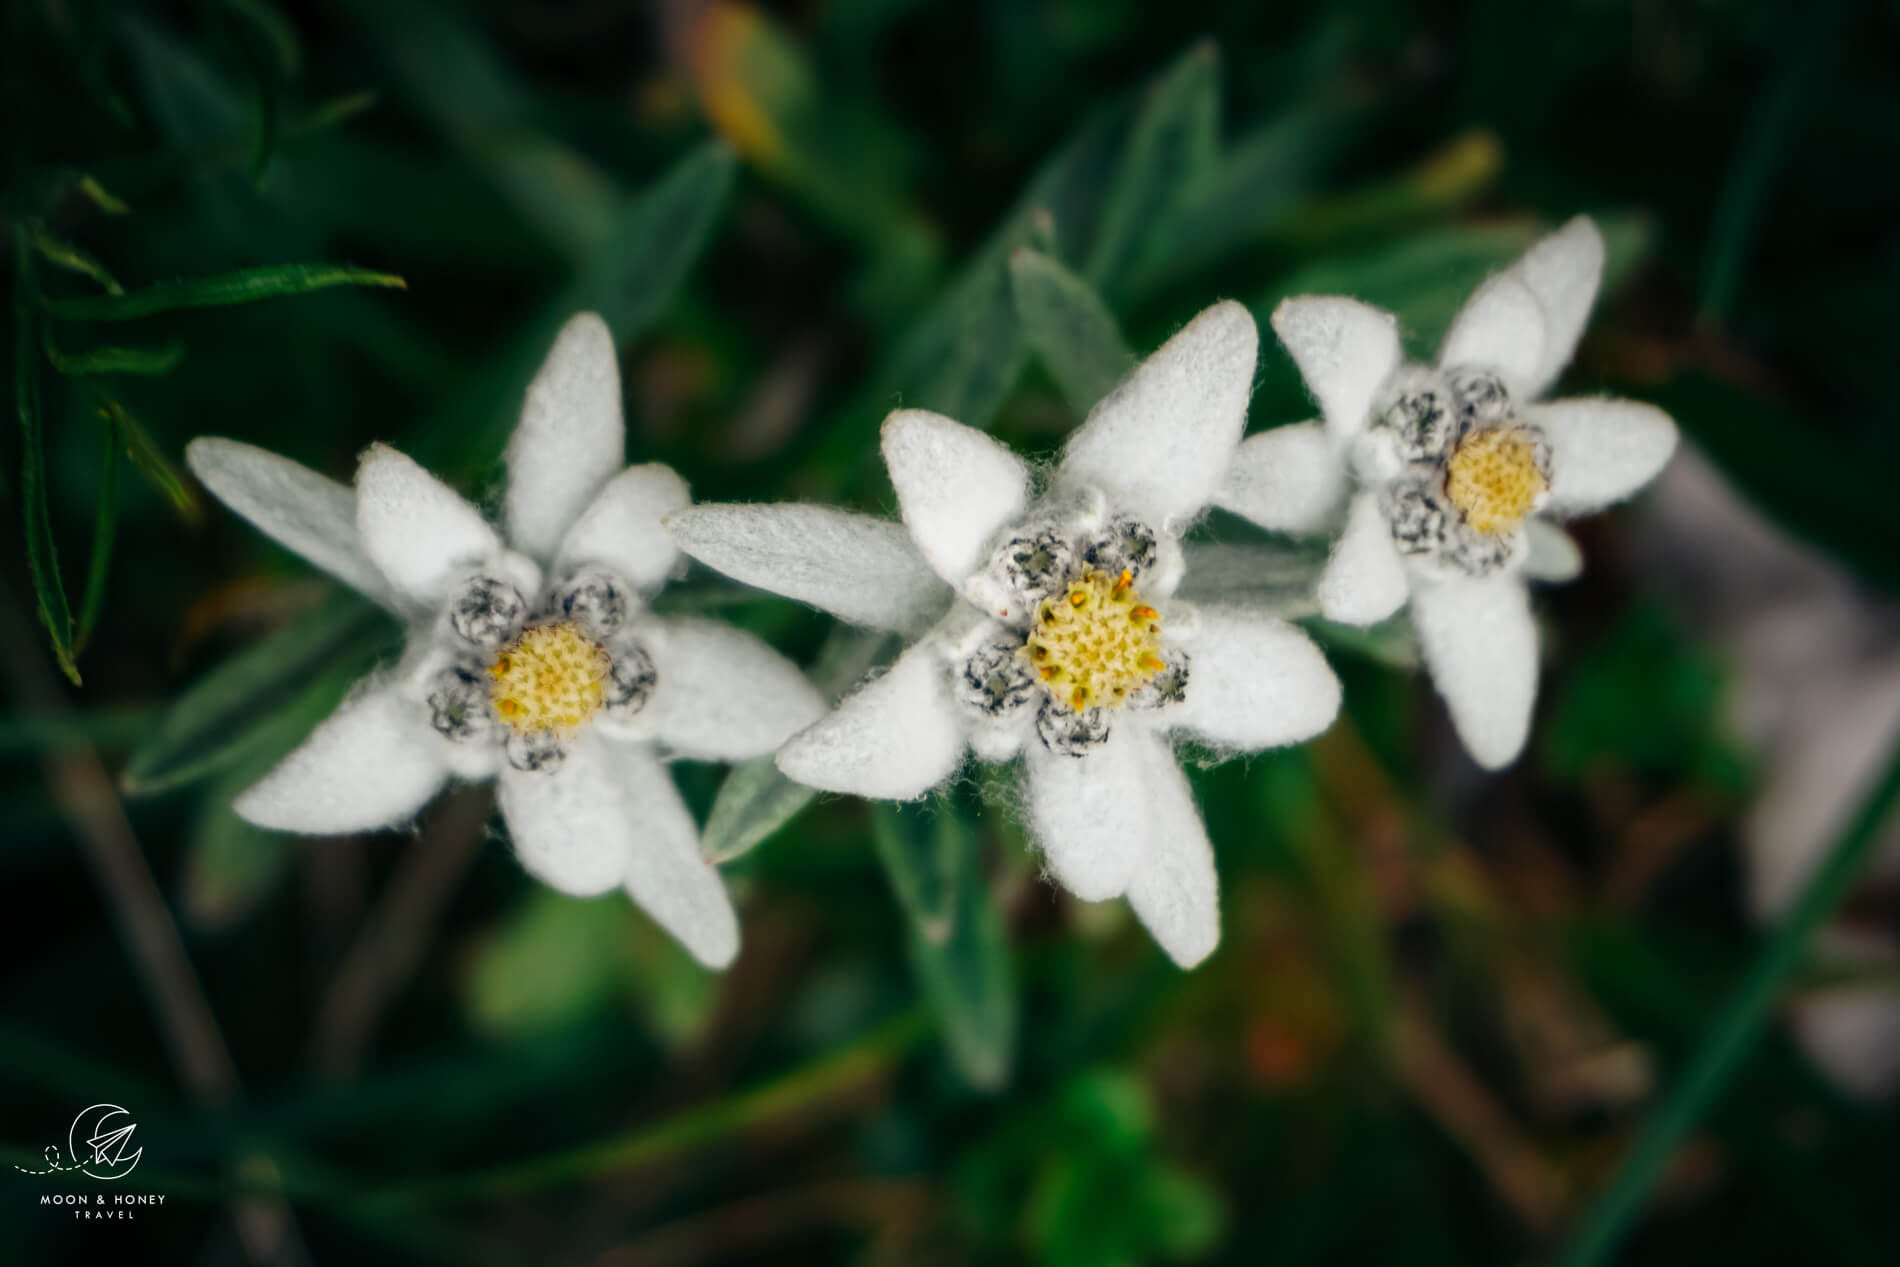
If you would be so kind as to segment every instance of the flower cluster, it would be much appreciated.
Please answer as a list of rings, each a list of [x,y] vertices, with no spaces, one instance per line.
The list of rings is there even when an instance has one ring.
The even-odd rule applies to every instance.
[[[405,619],[410,639],[400,662],[369,680],[235,807],[250,820],[282,830],[329,834],[388,826],[411,817],[448,779],[492,778],[521,865],[553,887],[581,895],[622,887],[703,961],[721,966],[737,952],[737,921],[663,762],[673,757],[730,761],[772,752],[785,776],[817,789],[875,799],[914,800],[953,779],[968,760],[1019,764],[1022,814],[1052,878],[1084,901],[1123,897],[1174,961],[1191,967],[1218,944],[1218,888],[1211,846],[1174,748],[1183,741],[1222,757],[1302,742],[1328,727],[1340,707],[1340,684],[1307,634],[1246,597],[1189,602],[1181,591],[1197,556],[1183,538],[1216,505],[1279,533],[1337,537],[1315,595],[1327,619],[1369,626],[1408,606],[1429,669],[1470,752],[1487,768],[1508,764],[1523,747],[1536,687],[1538,648],[1524,582],[1575,575],[1577,550],[1549,518],[1591,511],[1630,494],[1660,471],[1676,440],[1672,423],[1651,407],[1608,399],[1537,401],[1571,356],[1595,296],[1604,256],[1595,226],[1578,218],[1482,286],[1458,316],[1433,366],[1405,363],[1394,317],[1345,297],[1291,298],[1272,317],[1324,417],[1242,439],[1259,341],[1248,310],[1226,301],[1204,310],[1095,406],[1051,469],[1041,473],[987,434],[933,412],[896,410],[881,440],[902,523],[817,505],[692,505],[683,481],[661,465],[623,467],[624,430],[612,340],[597,316],[574,318],[535,379],[509,450],[502,531],[406,457],[379,444],[364,454],[353,491],[286,460],[227,440],[196,440],[188,457],[203,483],[261,529]],[[897,658],[831,707],[778,653],[723,623],[657,616],[646,603],[674,572],[680,551],[734,578],[906,640]]]

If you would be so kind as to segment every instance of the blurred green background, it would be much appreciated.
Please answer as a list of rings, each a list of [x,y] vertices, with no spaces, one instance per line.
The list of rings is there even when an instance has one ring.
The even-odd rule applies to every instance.
[[[1892,699],[1900,532],[1894,309],[1900,293],[1900,5],[1699,0],[1151,4],[1128,0],[803,0],[793,4],[8,0],[4,66],[11,398],[3,496],[0,956],[0,1242],[9,1261],[604,1263],[1478,1264],[1552,1261],[1762,944],[1763,860],[1809,839],[1761,810],[1772,793],[1807,806],[1822,845],[1857,789],[1788,792],[1788,754],[1833,725],[1829,701]],[[1138,354],[1218,295],[1268,311],[1285,294],[1342,290],[1394,309],[1423,353],[1475,282],[1574,212],[1600,218],[1612,274],[1566,391],[1612,390],[1666,406],[1739,498],[1811,551],[1778,571],[1745,534],[1676,532],[1648,503],[1581,525],[1586,576],[1544,597],[1550,660],[1530,753],[1505,775],[1483,778],[1460,752],[1399,628],[1328,640],[1348,692],[1340,724],[1311,746],[1194,773],[1223,876],[1223,948],[1194,974],[1177,973],[1118,904],[1085,908],[1041,883],[996,778],[914,813],[820,799],[782,825],[760,771],[681,770],[741,904],[747,949],[727,975],[704,974],[622,899],[559,899],[518,872],[481,788],[441,799],[411,835],[306,842],[247,827],[225,808],[393,645],[398,631],[206,498],[178,470],[190,436],[238,436],[342,478],[376,438],[489,495],[522,389],[564,316],[597,307],[621,342],[632,460],[673,463],[703,499],[814,499],[891,509],[874,434],[893,404],[933,407],[1048,455],[1109,373],[1036,306],[1031,248],[1092,288]],[[1900,1254],[1896,1115],[1864,1067],[1900,1064],[1900,1021],[1842,1055],[1772,1026],[1652,1190],[1619,1262],[1878,1264]],[[36,1204],[46,1181],[19,1173],[96,1101],[128,1106],[146,1151],[127,1188],[169,1195],[129,1224],[85,1225]],[[1870,884],[1851,902],[1795,985],[1893,1016],[1897,888]],[[809,612],[696,577],[671,598],[739,620],[840,686],[872,652]],[[1298,375],[1267,338],[1251,426],[1308,416]],[[1762,612],[1792,619],[1800,672],[1750,659]],[[1736,709],[1764,673],[1785,696],[1777,745]],[[1877,762],[1883,718],[1851,749]]]

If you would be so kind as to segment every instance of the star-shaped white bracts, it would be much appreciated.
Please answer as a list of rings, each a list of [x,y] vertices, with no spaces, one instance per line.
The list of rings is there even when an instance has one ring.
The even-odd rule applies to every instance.
[[[723,967],[738,951],[738,925],[722,881],[698,851],[698,830],[659,755],[730,761],[768,753],[823,712],[823,700],[788,660],[748,634],[716,622],[657,616],[643,604],[673,573],[678,551],[659,521],[690,502],[686,484],[665,465],[623,466],[625,432],[613,339],[600,317],[582,313],[564,327],[530,388],[507,454],[506,542],[475,507],[398,451],[376,444],[362,456],[354,491],[285,458],[230,440],[202,437],[188,446],[188,464],[207,488],[269,535],[395,613],[408,624],[407,650],[394,668],[365,679],[304,743],[235,802],[243,818],[277,830],[326,835],[380,829],[410,819],[448,780],[498,777],[500,806],[522,866],[551,887],[578,896],[620,887],[705,964]]]
[[[1201,313],[1091,411],[1039,497],[1026,463],[986,434],[925,410],[898,410],[884,423],[882,445],[904,524],[817,506],[702,505],[674,513],[666,524],[688,553],[737,579],[813,604],[849,622],[915,636],[893,664],[780,750],[778,764],[789,777],[813,787],[876,799],[915,799],[954,775],[969,749],[985,761],[1024,760],[1024,814],[1054,879],[1085,901],[1125,897],[1159,943],[1183,967],[1201,961],[1219,941],[1217,883],[1208,838],[1171,745],[1175,735],[1232,753],[1298,742],[1324,730],[1339,709],[1339,683],[1303,632],[1258,610],[1191,606],[1172,597],[1185,569],[1179,537],[1204,509],[1239,443],[1251,389],[1258,334],[1246,309],[1226,301]]]
[[[1631,495],[1659,472],[1676,446],[1676,427],[1650,405],[1604,397],[1534,403],[1567,364],[1581,335],[1601,279],[1605,246],[1593,222],[1581,216],[1542,240],[1472,294],[1447,333],[1434,367],[1405,363],[1394,316],[1349,298],[1306,296],[1283,301],[1272,323],[1322,410],[1323,422],[1276,428],[1243,442],[1216,503],[1272,530],[1306,534],[1328,527],[1350,485],[1344,528],[1318,586],[1320,609],[1329,619],[1367,626],[1390,616],[1408,601],[1424,659],[1468,751],[1485,768],[1500,768],[1515,759],[1525,742],[1537,685],[1539,649],[1524,579],[1568,580],[1581,566],[1574,542],[1545,517],[1587,514]]]

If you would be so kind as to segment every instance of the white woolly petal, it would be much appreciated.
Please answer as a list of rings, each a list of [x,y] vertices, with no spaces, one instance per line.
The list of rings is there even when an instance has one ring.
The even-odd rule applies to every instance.
[[[1340,441],[1347,440],[1364,426],[1381,386],[1403,358],[1396,318],[1392,314],[1350,298],[1335,296],[1301,296],[1282,301],[1271,316],[1271,325],[1300,370],[1308,388],[1320,406],[1327,429]]]
[[[644,627],[643,641],[655,664],[654,692],[647,706],[661,741],[674,753],[693,759],[734,761],[771,753],[825,713],[825,700],[790,661],[755,636],[719,621],[676,617]]]
[[[385,445],[374,444],[363,454],[356,480],[358,530],[368,555],[398,593],[427,604],[439,601],[464,567],[496,554],[502,545],[492,529],[472,505],[405,455]]]
[[[218,437],[200,437],[186,447],[186,463],[207,490],[271,538],[372,599],[387,604],[392,601],[389,586],[361,546],[357,530],[355,496],[351,489],[302,465],[261,448]]]
[[[1114,506],[1156,526],[1181,528],[1210,501],[1242,435],[1257,355],[1257,331],[1251,314],[1237,302],[1223,301],[1205,309],[1135,369],[1091,411],[1066,448],[1057,476],[1066,484],[1099,488]]]
[[[670,774],[643,746],[618,746],[614,752],[625,821],[630,825],[631,842],[624,886],[632,900],[706,966],[716,969],[727,967],[737,955],[740,939],[738,921],[724,883],[715,867],[700,854],[698,829]]]
[[[1523,530],[1528,544],[1522,573],[1529,579],[1553,583],[1569,582],[1581,574],[1583,563],[1581,552],[1574,540],[1559,526],[1538,516],[1524,521]]]
[[[915,800],[952,775],[963,758],[965,742],[948,686],[946,668],[935,645],[926,642],[906,649],[886,672],[857,689],[825,717],[790,740],[779,752],[776,764],[787,777],[811,787],[873,799]]]
[[[522,413],[507,450],[506,523],[511,544],[545,565],[553,556],[569,526],[623,463],[625,444],[620,382],[612,333],[600,316],[583,312],[570,319],[560,331],[546,359],[528,387]]]
[[[361,691],[348,699],[275,768],[236,798],[232,809],[251,823],[281,831],[326,835],[377,830],[408,820],[432,797],[448,777],[440,741],[414,703],[386,685]]]
[[[1030,477],[1026,465],[1004,445],[985,434],[934,412],[898,409],[887,418],[882,428],[882,450],[906,526],[921,553],[940,577],[953,586],[970,574],[985,557],[987,544],[1005,522],[1019,515],[1030,497]]]
[[[1504,767],[1517,757],[1526,741],[1538,680],[1537,636],[1525,586],[1517,576],[1508,574],[1477,580],[1453,580],[1421,586],[1412,596],[1411,613],[1427,668],[1448,706],[1454,726],[1474,760],[1489,770]]]
[[[1306,423],[1279,427],[1247,438],[1239,446],[1213,502],[1267,529],[1296,534],[1313,534],[1324,528],[1338,505],[1344,486],[1344,464],[1339,450],[1320,423]]]
[[[1184,645],[1190,658],[1187,692],[1180,704],[1159,717],[1171,728],[1185,730],[1221,748],[1250,751],[1303,741],[1323,731],[1337,715],[1341,698],[1340,684],[1320,652],[1303,631],[1282,621],[1244,609],[1207,607],[1198,609],[1194,634]]]
[[[1551,447],[1550,510],[1561,515],[1585,514],[1629,497],[1659,474],[1675,450],[1678,430],[1667,414],[1651,405],[1613,398],[1570,398],[1541,404],[1526,414],[1543,431]]]
[[[1354,496],[1346,526],[1318,583],[1317,594],[1322,614],[1331,620],[1361,626],[1376,624],[1393,614],[1406,600],[1408,585],[1404,567],[1374,492],[1364,490]]]
[[[1437,363],[1442,367],[1476,367],[1499,372],[1515,399],[1530,400],[1529,386],[1538,379],[1546,342],[1546,322],[1538,298],[1513,272],[1507,271],[1491,277],[1476,290],[1458,314],[1444,340]]]
[[[604,565],[647,593],[660,588],[669,577],[678,558],[678,548],[661,521],[690,504],[690,493],[683,478],[663,464],[646,464],[627,468],[605,484],[568,531],[559,549],[555,570],[562,572],[590,563]]]
[[[620,792],[623,771],[617,757],[628,749],[585,727],[570,744],[564,760],[552,770],[526,771],[505,764],[499,773],[499,804],[520,862],[531,875],[559,891],[577,896],[589,896],[612,890],[624,881],[636,830]]]
[[[1531,247],[1510,270],[1540,302],[1546,322],[1545,337],[1537,372],[1522,385],[1525,400],[1541,395],[1568,364],[1585,327],[1600,284],[1605,258],[1605,243],[1595,224],[1586,216],[1578,216]]]
[[[1216,948],[1220,935],[1218,884],[1211,846],[1187,781],[1169,749],[1152,735],[1142,734],[1140,738],[1146,807],[1146,846],[1130,880],[1126,896],[1132,909],[1163,950],[1180,968],[1193,968]]]
[[[704,563],[740,581],[811,604],[855,625],[911,633],[935,622],[950,599],[950,591],[932,571],[900,524],[824,506],[704,504],[685,508],[666,519],[666,527],[683,550]]]
[[[1146,778],[1141,762],[1151,755],[1149,743],[1139,724],[1125,724],[1120,714],[1113,720],[1107,740],[1080,756],[1060,755],[1033,741],[1025,745],[1025,806],[1028,826],[1054,880],[1081,900],[1100,901],[1122,896],[1147,844]]]

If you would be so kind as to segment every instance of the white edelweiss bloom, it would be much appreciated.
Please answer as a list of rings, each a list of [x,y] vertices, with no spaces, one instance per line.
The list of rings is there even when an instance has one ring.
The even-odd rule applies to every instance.
[[[699,853],[697,827],[662,762],[662,755],[731,761],[768,753],[823,712],[823,700],[791,663],[752,636],[715,622],[657,616],[645,603],[673,574],[678,552],[660,519],[690,503],[687,486],[669,467],[653,464],[622,469],[625,433],[614,345],[605,322],[591,312],[569,320],[532,383],[508,450],[503,537],[474,506],[395,449],[375,444],[362,457],[353,490],[268,451],[220,438],[197,438],[187,449],[188,464],[208,489],[270,536],[392,611],[408,625],[407,647],[397,666],[369,677],[293,753],[235,801],[238,814],[270,829],[316,834],[369,831],[406,821],[452,779],[498,778],[500,806],[522,866],[555,889],[584,897],[620,887],[705,964],[724,967],[737,953],[739,928],[723,882]]]
[[[1244,441],[1215,502],[1271,530],[1309,534],[1330,524],[1349,489],[1343,528],[1317,590],[1321,612],[1330,619],[1356,625],[1377,624],[1408,602],[1426,663],[1468,751],[1487,769],[1509,765],[1524,747],[1536,691],[1538,647],[1524,579],[1569,580],[1581,567],[1575,544],[1551,519],[1590,513],[1632,495],[1660,471],[1676,447],[1677,430],[1664,412],[1645,404],[1606,397],[1539,401],[1575,350],[1598,289],[1604,260],[1602,235],[1587,217],[1578,217],[1531,247],[1516,263],[1479,286],[1453,322],[1433,366],[1405,363],[1394,316],[1348,297],[1304,296],[1282,302],[1272,323],[1320,407],[1324,420],[1274,429]]]
[[[881,443],[904,523],[809,506],[695,506],[666,521],[686,552],[739,580],[803,600],[852,622],[914,636],[895,662],[780,750],[780,769],[811,787],[875,799],[914,800],[954,775],[969,750],[985,761],[1023,760],[1025,816],[1053,877],[1082,900],[1126,899],[1165,951],[1185,968],[1208,955],[1219,941],[1217,884],[1209,840],[1171,746],[1176,736],[1235,753],[1297,742],[1324,730],[1339,709],[1339,683],[1303,632],[1258,610],[1192,606],[1173,597],[1184,568],[1180,537],[1204,510],[1239,440],[1251,390],[1258,334],[1244,307],[1223,301],[1200,314],[1092,409],[1039,496],[1029,466],[989,435],[932,412],[899,409],[885,421]]]

